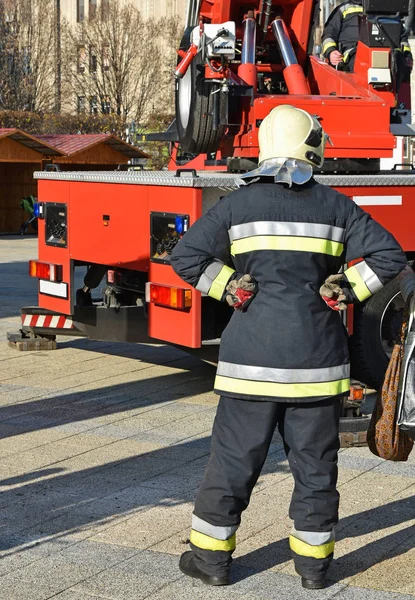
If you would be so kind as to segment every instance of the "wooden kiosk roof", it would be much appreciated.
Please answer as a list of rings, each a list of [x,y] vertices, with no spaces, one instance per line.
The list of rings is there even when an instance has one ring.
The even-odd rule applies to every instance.
[[[40,140],[39,137],[35,137],[16,128],[0,128],[0,162],[25,163],[33,162],[38,163],[47,157],[51,157],[55,158],[64,156],[64,154],[57,148],[50,145],[45,141]]]
[[[42,135],[36,136],[39,140],[50,146],[60,151],[64,156],[53,161],[57,163],[74,163],[83,162],[91,164],[105,163],[114,164],[121,154],[125,160],[133,158],[148,158],[148,155],[131,145],[125,142],[113,134],[58,134]]]

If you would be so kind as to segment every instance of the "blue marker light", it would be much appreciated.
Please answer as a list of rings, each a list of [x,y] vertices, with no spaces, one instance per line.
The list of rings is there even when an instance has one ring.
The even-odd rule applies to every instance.
[[[178,216],[176,216],[175,221],[175,228],[177,233],[179,234],[183,234],[185,230],[184,227],[184,217]]]
[[[33,206],[33,213],[34,217],[38,218],[40,215],[40,203],[34,203]]]

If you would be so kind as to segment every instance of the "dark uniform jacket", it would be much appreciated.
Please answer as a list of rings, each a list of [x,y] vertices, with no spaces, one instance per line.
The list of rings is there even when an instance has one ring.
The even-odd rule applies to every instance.
[[[259,291],[245,312],[235,311],[222,336],[215,388],[218,394],[239,398],[290,401],[317,400],[341,394],[349,389],[349,362],[346,333],[339,314],[328,307],[319,294],[319,288],[327,277],[338,272],[346,262],[361,258],[365,260],[347,269],[344,275],[344,283],[349,300],[364,300],[396,276],[406,264],[406,257],[393,237],[350,199],[328,187],[318,184],[313,179],[305,185],[288,188],[281,184],[259,182],[239,189],[221,200],[193,225],[174,249],[171,261],[174,270],[180,277],[203,293],[223,301],[226,295],[226,286],[231,279],[249,273],[258,281]]]
[[[337,7],[331,14],[325,25],[322,38],[323,52],[324,57],[329,58],[330,54],[335,50],[339,51],[343,54],[345,64],[353,60],[359,37],[359,14],[363,14],[363,9],[361,0],[357,0],[350,2],[344,2]],[[410,54],[411,50],[407,36],[404,34],[401,39],[401,51]]]

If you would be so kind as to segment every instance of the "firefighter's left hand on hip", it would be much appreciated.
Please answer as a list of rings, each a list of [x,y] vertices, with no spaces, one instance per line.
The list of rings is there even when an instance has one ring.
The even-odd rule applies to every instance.
[[[226,288],[227,293],[226,298],[227,303],[235,309],[241,311],[246,309],[259,289],[256,281],[250,274],[246,274],[238,278],[230,281]]]
[[[340,281],[342,280],[343,276],[342,274],[335,274],[328,277],[320,288],[319,292],[322,298],[329,308],[333,310],[338,311],[344,310],[347,308],[346,297],[340,285]]]

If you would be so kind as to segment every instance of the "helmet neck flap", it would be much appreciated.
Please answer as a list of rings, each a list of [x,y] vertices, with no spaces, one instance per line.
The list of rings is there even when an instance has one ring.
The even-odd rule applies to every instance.
[[[270,158],[263,161],[257,169],[246,173],[240,176],[239,185],[248,185],[257,181],[263,177],[272,178],[275,183],[287,184],[290,188],[293,184],[302,185],[308,182],[313,177],[313,169],[310,163],[301,160],[287,157],[285,158],[280,157],[278,158]]]

